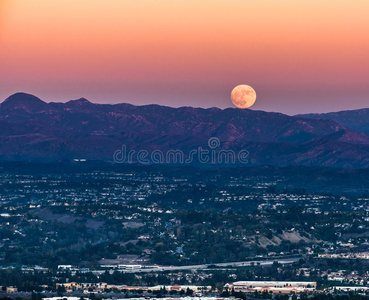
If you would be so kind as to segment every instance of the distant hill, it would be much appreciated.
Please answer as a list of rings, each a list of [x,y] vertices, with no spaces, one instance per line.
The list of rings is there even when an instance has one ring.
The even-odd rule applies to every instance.
[[[346,127],[356,131],[365,133],[369,134],[369,109],[365,108],[365,109],[352,110],[336,112],[320,114],[310,114],[298,115],[295,117],[302,118],[315,119],[334,120]]]
[[[17,92],[0,104],[0,161],[42,161],[46,162],[79,159],[113,161],[113,154],[124,145],[130,150],[145,150],[151,153],[155,150],[160,150],[165,153],[169,150],[180,150],[187,155],[191,150],[201,148],[209,150],[208,139],[215,136],[220,140],[220,144],[215,150],[249,151],[249,163],[253,164],[322,166],[352,168],[369,168],[369,136],[363,131],[358,132],[336,120],[305,116],[289,116],[279,113],[248,110],[211,108],[207,109],[188,107],[174,108],[156,105],[135,106],[128,104],[94,104],[83,98],[65,103],[47,103],[32,95]]]

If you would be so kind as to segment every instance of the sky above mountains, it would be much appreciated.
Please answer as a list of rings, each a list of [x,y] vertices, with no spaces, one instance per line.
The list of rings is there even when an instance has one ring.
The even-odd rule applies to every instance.
[[[283,112],[287,114],[334,111],[367,107],[369,87],[369,41],[366,37],[369,27],[367,16],[369,5],[367,0],[338,1],[332,0],[147,0],[138,1],[121,0],[0,0],[0,99],[4,99],[15,92],[22,91],[33,93],[48,101],[62,101],[84,97],[94,102],[107,103],[129,102],[136,105],[154,103],[172,106],[228,107],[232,106],[229,96],[233,86],[244,83],[253,86],[258,96],[254,109]]]

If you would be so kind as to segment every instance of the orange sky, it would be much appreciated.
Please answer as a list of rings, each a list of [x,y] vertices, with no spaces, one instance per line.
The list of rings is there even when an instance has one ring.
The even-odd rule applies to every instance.
[[[369,22],[367,16],[369,1],[365,0],[51,0],[0,0],[0,101],[16,91],[23,91],[32,93],[47,101],[65,101],[84,96],[95,102],[128,102],[136,104],[154,103],[176,106],[188,105],[208,107],[212,106],[225,107],[232,106],[228,95],[235,85],[245,83],[253,86],[258,94],[256,109],[271,110],[289,113],[350,109],[368,106],[369,78]]]

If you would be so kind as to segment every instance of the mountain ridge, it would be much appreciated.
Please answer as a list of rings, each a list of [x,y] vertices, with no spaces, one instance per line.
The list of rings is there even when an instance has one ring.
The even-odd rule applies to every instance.
[[[318,114],[314,113],[306,114],[300,114],[295,116],[301,118],[314,119],[327,119],[334,120],[338,122],[344,126],[356,131],[365,133],[369,134],[369,108],[361,108],[363,109],[348,110]]]
[[[45,102],[35,96],[24,93],[17,93],[7,98],[0,106],[0,161],[56,161],[64,159],[84,158],[92,160],[113,160],[114,153],[124,145],[133,150],[144,150],[150,153],[155,150],[167,151],[175,149],[188,153],[192,149],[202,148],[208,149],[208,138],[217,137],[220,144],[216,150],[226,150],[241,151],[247,149],[250,153],[250,161],[259,164],[286,165],[320,165],[332,167],[359,168],[369,167],[369,163],[366,159],[369,154],[369,135],[351,129],[334,120],[301,116],[290,116],[279,113],[228,108],[224,109],[184,107],[176,108],[157,105],[135,106],[127,103],[115,104],[95,104],[84,98],[69,101],[65,103]]]

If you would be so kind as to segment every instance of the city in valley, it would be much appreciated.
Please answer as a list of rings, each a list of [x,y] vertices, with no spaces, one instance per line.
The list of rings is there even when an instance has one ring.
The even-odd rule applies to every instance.
[[[349,293],[366,295],[369,275],[369,243],[367,235],[369,228],[369,199],[364,193],[353,193],[347,188],[328,191],[328,186],[315,184],[313,178],[303,190],[298,182],[303,179],[290,174],[290,170],[266,171],[262,168],[208,169],[189,168],[178,173],[177,167],[163,166],[148,167],[133,165],[116,166],[102,163],[72,162],[67,166],[60,164],[51,165],[14,163],[6,163],[1,166],[0,263],[0,278],[3,295],[7,297],[81,297],[85,298],[136,297],[196,297],[277,298],[293,295],[300,297],[318,297],[322,294],[335,293],[340,296]],[[333,172],[330,176],[342,176]]]

